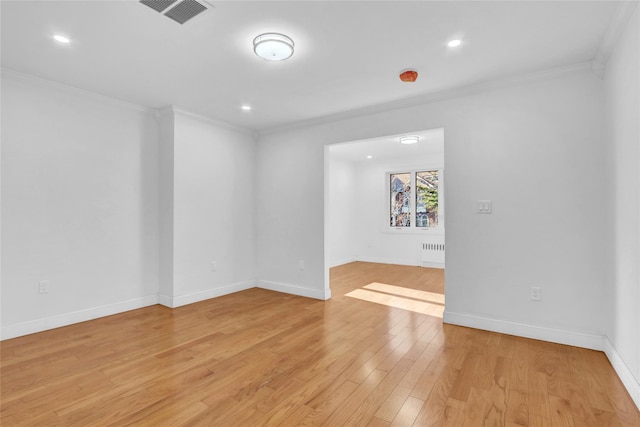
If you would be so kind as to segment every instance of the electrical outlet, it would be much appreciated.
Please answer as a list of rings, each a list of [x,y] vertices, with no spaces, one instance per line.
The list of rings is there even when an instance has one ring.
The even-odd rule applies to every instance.
[[[541,299],[541,288],[537,286],[532,286],[530,289],[530,299],[536,301],[540,301]]]
[[[212,261],[211,264],[211,271],[216,271],[217,269],[217,263],[216,261]]]
[[[43,294],[44,293],[48,293],[49,291],[49,281],[47,280],[41,280],[39,283],[39,293]]]
[[[298,261],[298,269],[300,270],[304,270],[305,268],[305,264],[303,260],[299,260],[301,261]]]

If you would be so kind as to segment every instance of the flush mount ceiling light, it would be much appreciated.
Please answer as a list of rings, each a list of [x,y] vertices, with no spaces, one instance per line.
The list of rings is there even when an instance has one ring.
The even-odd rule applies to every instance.
[[[406,145],[413,144],[417,143],[419,141],[419,137],[417,136],[405,136],[399,138],[399,142]]]
[[[253,108],[249,105],[242,105],[241,108],[244,111],[249,111]]]
[[[293,40],[284,34],[276,33],[266,33],[258,36],[253,40],[254,50],[256,55],[266,60],[275,61],[280,61],[285,60],[292,56],[294,49],[294,44]]]
[[[450,47],[457,47],[461,45],[461,40],[457,39],[455,39],[450,41],[446,44]]]
[[[70,43],[70,39],[67,37],[63,35],[59,34],[55,34],[54,36],[53,34],[53,39],[60,43],[64,44],[68,44]]]

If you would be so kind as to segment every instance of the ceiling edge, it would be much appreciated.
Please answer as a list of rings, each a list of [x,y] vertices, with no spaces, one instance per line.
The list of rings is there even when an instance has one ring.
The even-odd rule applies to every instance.
[[[257,140],[257,133],[250,129],[237,126],[231,124],[223,121],[196,114],[183,109],[172,106],[167,106],[159,108],[148,107],[115,98],[105,95],[66,84],[50,80],[30,74],[21,72],[4,67],[0,67],[0,73],[2,80],[6,79],[25,83],[69,93],[79,97],[119,107],[154,115],[156,117],[169,111],[182,114],[220,127],[238,132],[252,137]]]
[[[624,31],[635,7],[639,4],[638,0],[620,2],[610,21],[603,37],[599,45],[592,63],[592,68],[594,72],[598,77],[603,78],[606,65],[611,55],[615,49],[616,44],[619,38]]]
[[[160,112],[170,109],[175,113],[179,114],[210,124],[223,128],[247,135],[257,139],[258,133],[250,129],[234,125],[224,121],[212,118],[195,113],[189,111],[179,107],[173,106],[167,106],[157,110]]]
[[[136,104],[91,91],[66,84],[50,80],[30,74],[24,73],[4,67],[0,67],[2,79],[8,78],[10,80],[19,81],[65,92],[87,99],[113,105],[119,107],[146,113],[152,113],[156,110],[152,108]]]
[[[509,75],[447,90],[403,99],[328,115],[257,131],[258,136],[268,135],[284,131],[302,128],[308,126],[319,125],[388,111],[401,109],[471,95],[543,80],[578,71],[592,69],[592,61],[587,61],[525,74]]]

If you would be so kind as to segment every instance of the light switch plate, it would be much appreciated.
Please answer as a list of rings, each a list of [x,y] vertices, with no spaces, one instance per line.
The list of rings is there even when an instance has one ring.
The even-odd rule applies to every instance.
[[[492,212],[492,201],[490,200],[478,200],[476,206],[476,213],[481,214],[491,214]]]
[[[39,293],[43,294],[44,293],[48,293],[49,291],[49,281],[47,280],[41,280],[39,283]]]

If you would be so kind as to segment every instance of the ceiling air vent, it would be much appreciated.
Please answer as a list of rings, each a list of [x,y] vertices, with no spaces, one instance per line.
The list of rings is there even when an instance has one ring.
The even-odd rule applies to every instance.
[[[202,2],[194,0],[140,0],[141,3],[162,14],[180,24],[183,24],[211,7]]]
[[[140,0],[141,3],[153,9],[158,12],[162,12],[178,0]]]

